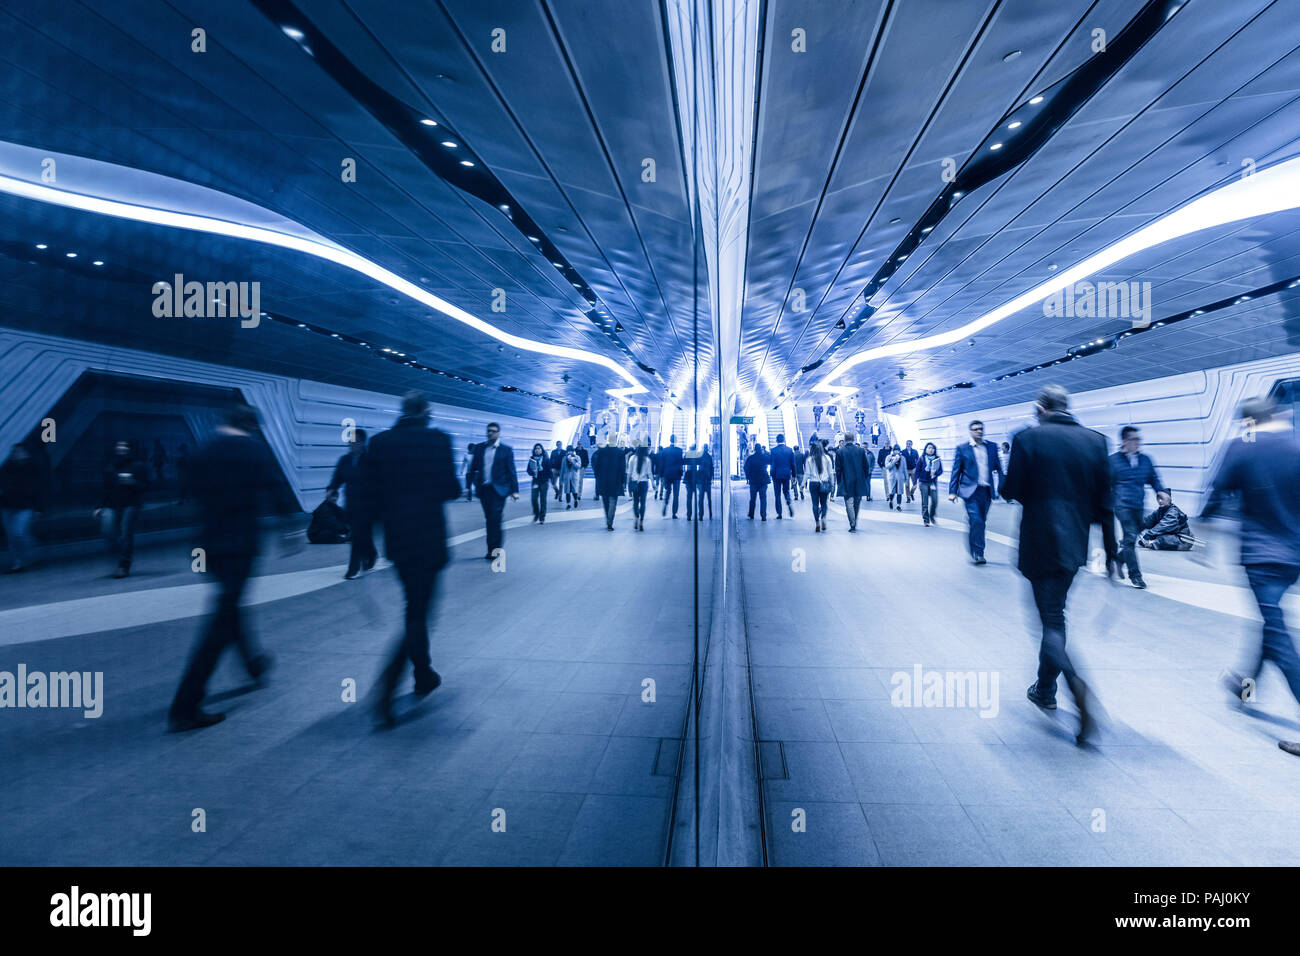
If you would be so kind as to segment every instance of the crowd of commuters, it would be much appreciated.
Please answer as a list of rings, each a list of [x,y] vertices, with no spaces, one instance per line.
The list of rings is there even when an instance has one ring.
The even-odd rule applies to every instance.
[[[1066,648],[1065,610],[1072,581],[1088,558],[1091,526],[1100,525],[1107,575],[1145,589],[1137,549],[1186,551],[1198,546],[1187,516],[1174,502],[1135,426],[1121,428],[1118,451],[1108,455],[1106,439],[1071,416],[1066,391],[1048,386],[1035,404],[1037,423],[1000,446],[984,438],[984,423],[973,420],[946,469],[936,444],[886,443],[873,454],[850,431],[832,444],[814,435],[805,451],[778,434],[771,450],[755,444],[742,465],[749,492],[748,518],[767,520],[767,488],[773,486],[776,519],[795,515],[795,501],[809,500],[815,533],[826,532],[828,500],[841,497],[850,532],[856,532],[863,497],[869,500],[873,466],[881,469],[887,508],[901,512],[919,496],[922,525],[935,527],[940,480],[947,476],[949,501],[962,500],[967,519],[966,544],[973,565],[984,565],[986,516],[995,497],[1021,504],[1017,568],[1027,580],[1042,624],[1037,676],[1026,697],[1042,709],[1055,710],[1058,680],[1063,679],[1080,713],[1078,741],[1085,744],[1093,737],[1095,701]],[[429,658],[428,627],[438,575],[448,559],[443,505],[463,494],[483,508],[487,560],[502,553],[504,508],[520,496],[515,458],[497,423],[488,423],[484,442],[470,443],[456,468],[448,436],[429,425],[428,399],[412,392],[393,427],[371,438],[358,429],[332,471],[325,498],[334,506],[340,498],[350,546],[347,580],[374,568],[378,556],[371,527],[383,527],[385,549],[406,594],[403,633],[381,674],[375,709],[381,724],[393,725],[392,696],[408,661],[413,668],[417,696],[429,693],[442,682]],[[212,613],[189,659],[169,712],[173,731],[209,726],[223,716],[202,710],[207,683],[226,647],[235,645],[251,678],[258,681],[272,663],[243,624],[240,602],[258,554],[263,516],[273,509],[278,473],[252,408],[237,406],[192,460],[185,449],[187,484],[201,515],[200,542],[218,592]],[[1264,398],[1241,407],[1252,433],[1229,444],[1203,517],[1220,515],[1227,497],[1240,496],[1242,564],[1264,621],[1262,639],[1244,666],[1224,679],[1235,698],[1271,660],[1300,702],[1300,662],[1280,608],[1284,593],[1300,578],[1300,447]],[[677,518],[681,485],[686,485],[686,519],[713,518],[714,461],[707,446],[682,449],[673,435],[666,447],[651,449],[648,440],[605,439],[591,455],[579,445],[533,446],[526,462],[534,523],[544,524],[551,499],[573,510],[582,504],[585,469],[590,466],[607,530],[613,531],[620,497],[631,499],[634,531],[644,531],[648,499],[662,501],[661,516]],[[168,457],[158,442],[147,460],[121,440],[104,467],[99,509],[119,578],[132,568],[135,521],[146,489],[162,480]],[[0,466],[0,504],[13,572],[32,561],[31,517],[47,507],[48,483],[27,446],[19,444]],[[1145,512],[1146,488],[1155,492],[1156,509]],[[1282,741],[1283,749],[1300,753],[1300,745]]]

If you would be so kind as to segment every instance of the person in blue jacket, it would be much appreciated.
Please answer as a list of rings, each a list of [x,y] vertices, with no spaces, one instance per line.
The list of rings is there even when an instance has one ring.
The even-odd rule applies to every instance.
[[[790,485],[795,473],[795,454],[785,443],[785,434],[777,434],[777,444],[770,452],[770,475],[773,485],[773,493],[777,519],[782,519],[782,497],[784,496],[788,512],[793,518],[793,506],[790,491]]]
[[[1121,560],[1128,573],[1128,579],[1134,588],[1145,589],[1146,585],[1139,567],[1135,544],[1143,526],[1146,485],[1150,485],[1155,493],[1166,490],[1160,480],[1151,457],[1140,452],[1141,438],[1139,429],[1132,425],[1123,427],[1120,434],[1121,450],[1110,456],[1110,479],[1113,509],[1121,527]]]
[[[746,460],[744,465],[746,479],[749,486],[749,519],[753,520],[756,500],[761,503],[761,519],[767,521],[767,487],[769,483],[769,470],[770,457],[764,450],[761,444],[756,444],[754,451]]]

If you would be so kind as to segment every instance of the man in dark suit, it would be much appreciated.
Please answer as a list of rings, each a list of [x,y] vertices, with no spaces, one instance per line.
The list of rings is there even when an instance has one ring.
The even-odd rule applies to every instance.
[[[550,453],[551,481],[554,493],[554,497],[557,502],[561,500],[562,494],[559,478],[566,453],[562,441],[557,441],[555,449]]]
[[[919,453],[914,449],[912,440],[907,440],[904,448],[901,453],[904,461],[905,471],[906,494],[908,503],[913,501],[917,485],[915,474],[917,464],[920,457]]]
[[[1081,714],[1077,744],[1087,744],[1094,723],[1086,684],[1076,672],[1066,650],[1065,608],[1068,591],[1079,568],[1088,560],[1090,525],[1101,523],[1109,573],[1114,573],[1117,559],[1113,524],[1107,444],[1103,436],[1079,424],[1068,412],[1068,393],[1060,386],[1046,386],[1038,398],[1036,410],[1039,425],[1017,433],[1011,449],[1011,463],[1002,486],[1003,498],[1019,501],[1023,507],[1020,529],[1018,569],[1030,583],[1043,628],[1037,681],[1027,689],[1027,698],[1042,709],[1055,710],[1057,677],[1063,675]]]
[[[1123,566],[1127,569],[1129,581],[1135,589],[1145,589],[1146,585],[1140,571],[1136,550],[1136,540],[1142,529],[1145,487],[1149,484],[1157,495],[1164,490],[1151,458],[1140,451],[1141,437],[1138,427],[1130,425],[1122,428],[1120,433],[1121,449],[1110,456],[1113,508],[1121,526],[1122,536],[1120,546]]]
[[[471,466],[471,479],[478,491],[486,522],[487,552],[485,558],[492,561],[495,551],[503,545],[502,517],[507,496],[512,500],[518,500],[518,479],[512,447],[499,442],[500,428],[497,422],[487,424],[487,441],[476,446],[474,457]]]
[[[702,447],[701,454],[695,466],[695,496],[697,510],[696,515],[696,521],[704,518],[705,500],[708,504],[709,519],[712,519],[712,506],[711,489],[714,476],[714,463],[707,444]]]
[[[782,498],[784,497],[788,513],[793,517],[793,506],[789,487],[795,471],[795,457],[793,452],[785,443],[785,434],[778,434],[777,443],[770,453],[770,472],[773,484],[773,494],[777,518],[782,519]]]
[[[607,438],[605,444],[601,445],[591,459],[595,478],[595,494],[601,501],[604,509],[608,530],[614,531],[613,524],[619,498],[625,491],[627,459],[626,451]]]
[[[969,424],[970,440],[956,448],[950,481],[949,497],[954,503],[959,496],[964,501],[969,521],[968,547],[974,564],[985,565],[985,524],[993,493],[994,474],[1002,476],[1001,466],[996,444],[984,440],[984,424],[977,420]]]
[[[754,518],[756,502],[761,504],[761,521],[767,521],[767,487],[770,481],[768,468],[771,457],[766,453],[761,444],[755,444],[754,450],[746,459],[744,466],[745,474],[749,489],[749,520]]]
[[[250,677],[258,681],[271,665],[271,659],[257,644],[244,623],[239,603],[260,548],[259,517],[274,507],[279,469],[260,434],[257,414],[250,406],[234,405],[212,439],[193,458],[193,490],[202,518],[200,541],[208,574],[219,584],[219,593],[209,625],[193,652],[169,710],[169,730],[174,733],[207,727],[224,719],[224,714],[201,711],[207,684],[228,644],[236,644]]]
[[[414,667],[415,693],[423,697],[441,685],[441,677],[431,668],[428,635],[428,620],[435,593],[436,577],[448,560],[443,503],[459,497],[460,487],[455,471],[449,438],[444,432],[428,427],[429,402],[424,394],[417,391],[404,396],[401,416],[393,428],[374,437],[362,462],[362,479],[370,514],[383,524],[386,554],[396,568],[405,593],[406,603],[404,633],[382,674],[376,710],[380,723],[391,728],[394,723],[390,702],[408,659]]]
[[[844,500],[850,532],[856,532],[860,503],[868,491],[871,469],[867,451],[857,443],[854,431],[845,432],[844,443],[836,459],[836,473],[838,489]]]
[[[349,563],[344,578],[350,580],[356,578],[358,574],[372,569],[377,557],[370,518],[366,513],[364,497],[361,487],[361,462],[366,451],[367,435],[363,429],[356,429],[348,452],[339,458],[327,489],[327,497],[335,498],[341,488],[344,496],[344,510],[351,533],[351,545]]]
[[[677,519],[680,486],[684,471],[684,451],[676,445],[676,435],[671,435],[670,446],[663,449],[660,455],[661,482],[664,492],[663,516],[667,515],[670,496],[672,507],[672,518]]]

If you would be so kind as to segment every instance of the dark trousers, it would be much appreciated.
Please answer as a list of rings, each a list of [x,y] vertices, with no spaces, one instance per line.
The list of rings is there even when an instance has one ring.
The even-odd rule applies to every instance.
[[[474,485],[467,474],[465,477],[466,501],[473,501],[473,495]]]
[[[649,482],[642,481],[632,483],[631,487],[633,506],[634,520],[639,523],[643,523],[645,515],[647,496],[649,489]]]
[[[812,504],[813,515],[815,522],[826,517],[828,498],[831,483],[809,482],[808,489]]]
[[[491,554],[503,544],[502,518],[506,500],[491,484],[479,485],[479,498],[484,513],[486,525],[487,553]]]
[[[844,494],[844,500],[845,508],[848,519],[850,529],[856,529],[862,496]]]
[[[695,514],[696,489],[693,482],[685,482],[686,492],[686,512],[688,519],[692,519]]]
[[[663,484],[664,490],[664,504],[662,513],[666,515],[668,511],[670,496],[673,516],[677,516],[681,481],[682,479],[680,477],[665,479]]]
[[[932,523],[935,519],[938,496],[938,490],[936,482],[918,482],[921,495],[922,515]]]
[[[133,558],[134,528],[139,510],[139,505],[130,505],[124,507],[111,509],[111,515],[108,536],[108,544],[110,551],[118,561],[119,567],[130,568]]]
[[[403,586],[406,602],[404,632],[381,676],[381,692],[385,698],[391,697],[409,660],[413,666],[417,688],[431,684],[434,673],[431,667],[428,640],[428,619],[433,600],[439,568],[425,555],[396,559],[394,563]]]
[[[1083,706],[1087,687],[1078,676],[1066,650],[1065,604],[1075,573],[1071,571],[1029,581],[1042,626],[1042,637],[1036,687],[1039,695],[1048,700],[1055,700],[1057,677],[1063,675],[1076,703]]]
[[[352,532],[350,555],[347,574],[354,575],[363,568],[372,568],[378,557],[373,538],[373,529],[370,520],[355,509],[347,509],[347,519]]]
[[[607,527],[612,528],[618,502],[619,495],[601,495],[607,523]]]
[[[983,558],[985,549],[985,530],[987,514],[991,504],[991,489],[987,486],[978,486],[970,497],[964,500],[969,523],[968,544],[972,557]]]
[[[1136,540],[1141,530],[1141,524],[1143,516],[1140,508],[1127,508],[1115,507],[1114,512],[1120,523],[1121,529],[1121,560],[1127,569],[1130,580],[1135,576],[1140,577],[1141,573],[1136,552]]]
[[[749,488],[749,510],[748,515],[751,520],[754,516],[756,500],[761,503],[761,517],[765,520],[767,516],[767,485],[755,485],[751,484]]]
[[[1281,606],[1281,601],[1286,592],[1300,577],[1300,566],[1275,564],[1252,564],[1244,567],[1263,619],[1263,637],[1261,646],[1248,676],[1257,677],[1264,661],[1272,661],[1282,672],[1294,697],[1300,702],[1300,659],[1286,625]]]
[[[531,503],[535,519],[544,519],[547,513],[549,486],[548,482],[538,482],[533,484],[531,495]]]
[[[712,511],[711,482],[701,483],[696,489],[696,518],[701,520],[704,516],[705,504],[706,500],[708,505],[709,520],[713,518]]]
[[[779,517],[782,513],[782,496],[786,503],[788,513],[793,517],[793,509],[790,491],[791,480],[789,476],[780,478],[773,478],[773,495],[775,503],[776,512]]]
[[[217,581],[219,588],[217,601],[206,631],[193,651],[171,706],[171,717],[176,720],[191,717],[199,708],[205,696],[207,683],[215,669],[225,648],[232,643],[236,645],[250,674],[260,673],[255,663],[261,651],[243,628],[239,603],[252,569],[253,554],[225,555],[210,554],[206,556],[207,570]]]

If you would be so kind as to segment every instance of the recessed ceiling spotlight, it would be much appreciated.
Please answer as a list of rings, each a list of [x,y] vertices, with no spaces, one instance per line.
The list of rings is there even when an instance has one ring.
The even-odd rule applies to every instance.
[[[953,199],[958,199],[965,195],[963,191],[957,191],[953,193]]]
[[[104,263],[103,260],[95,260],[92,265],[99,266],[103,266]]]
[[[1018,128],[1022,125],[1022,121],[1017,120],[1010,123],[1007,128],[1009,130],[1014,130]]]
[[[996,150],[1002,148],[1003,144],[999,142],[991,145],[990,150]]]
[[[1011,62],[1020,56],[1022,51],[1018,50],[1012,50],[1004,55],[1002,58],[1002,62]]]
[[[419,122],[423,125],[431,127],[435,127],[438,125],[436,121],[432,119],[428,118],[422,118]]]
[[[529,241],[536,242],[540,242],[540,238],[535,236],[528,236]]]
[[[935,227],[931,226],[927,226],[921,230],[923,234],[929,233]]]
[[[896,261],[901,263],[902,262],[907,259],[907,258],[906,254],[902,256],[898,257]]]
[[[1029,105],[1036,105],[1042,102],[1044,97],[1040,95],[1034,97],[1029,100]]]
[[[889,220],[890,224],[896,224],[900,222],[901,222],[901,218],[893,218]]]
[[[41,243],[42,244],[37,244],[36,247],[39,250],[43,250],[47,248],[47,244]]]
[[[301,41],[305,39],[305,34],[298,28],[286,25],[282,27],[282,31],[290,38],[296,41]]]
[[[1057,264],[1053,263],[1048,266],[1049,271],[1056,271],[1058,268]]]
[[[475,164],[471,161],[467,160],[463,160],[459,162],[462,166],[469,167],[473,167]]]
[[[71,258],[75,258],[77,257],[77,253],[73,252],[68,252],[67,254],[66,252],[66,257]]]
[[[453,149],[458,148],[459,144],[454,141],[449,140],[441,141],[441,145],[447,148]]]

